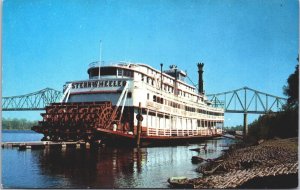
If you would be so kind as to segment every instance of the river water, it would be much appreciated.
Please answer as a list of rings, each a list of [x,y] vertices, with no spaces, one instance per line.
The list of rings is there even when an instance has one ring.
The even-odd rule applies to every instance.
[[[55,149],[33,150],[20,151],[16,148],[6,148],[2,149],[2,184],[4,188],[169,188],[167,179],[172,176],[185,176],[189,178],[200,177],[199,173],[195,171],[199,164],[192,164],[191,157],[198,155],[204,158],[215,158],[219,156],[226,147],[225,146],[235,142],[229,139],[219,139],[217,140],[209,140],[185,146],[160,147],[142,148],[120,148],[102,147],[98,149],[84,150],[86,149],[71,149],[61,150]],[[40,140],[42,136],[30,131],[4,131],[2,133],[2,141],[6,142],[11,141],[35,141]],[[197,148],[207,143],[207,151],[202,150],[199,153],[189,149]]]

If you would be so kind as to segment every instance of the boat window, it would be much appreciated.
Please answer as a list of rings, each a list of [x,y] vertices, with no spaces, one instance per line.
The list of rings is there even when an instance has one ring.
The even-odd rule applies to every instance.
[[[116,68],[110,67],[104,67],[100,69],[100,75],[105,75],[103,76],[108,75],[116,75]]]
[[[163,118],[165,116],[162,114],[157,114],[157,117]]]
[[[201,121],[199,120],[197,120],[197,127],[201,127]]]
[[[124,72],[124,76],[131,77],[133,77],[133,71],[127,70],[122,71]]]
[[[147,111],[144,107],[142,110],[142,114],[146,114],[145,115],[147,114]]]
[[[149,115],[152,116],[156,116],[156,113],[154,112],[150,112],[149,110]]]
[[[160,102],[160,97],[156,97],[158,98],[156,99],[159,104]]]
[[[117,69],[117,74],[118,76],[122,76],[123,74],[123,70],[121,69]]]

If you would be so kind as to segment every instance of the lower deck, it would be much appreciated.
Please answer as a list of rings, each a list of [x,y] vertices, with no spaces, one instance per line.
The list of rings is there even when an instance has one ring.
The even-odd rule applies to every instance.
[[[112,134],[118,134],[122,136],[126,136],[133,138],[138,134],[137,129],[138,124],[137,115],[142,116],[142,120],[139,125],[141,130],[140,134],[142,139],[145,138],[149,138],[153,140],[158,140],[158,136],[164,139],[192,138],[195,137],[200,138],[221,135],[222,131],[222,120],[217,120],[206,118],[175,115],[164,113],[147,108],[139,108],[126,106],[121,109],[120,107],[113,106],[111,102],[83,102],[61,103],[54,103],[46,107],[46,113],[42,113],[43,121],[40,121],[38,126],[34,126],[32,130],[45,135],[44,140],[56,141],[65,140],[70,140],[74,141],[83,140],[91,141],[96,140],[102,140],[101,130],[109,131]]]
[[[106,144],[117,146],[137,145],[137,140],[141,146],[163,146],[176,145],[194,143],[213,138],[222,136],[222,133],[205,133],[196,135],[195,133],[193,134],[181,136],[159,136],[155,135],[149,136],[141,134],[140,139],[138,140],[138,136],[133,134],[124,133],[119,131],[114,131],[103,129],[97,129],[96,132],[102,139],[102,141]]]

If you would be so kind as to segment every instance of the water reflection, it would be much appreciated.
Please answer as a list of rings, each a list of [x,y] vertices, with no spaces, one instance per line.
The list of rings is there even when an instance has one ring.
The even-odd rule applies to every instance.
[[[124,187],[128,187],[136,185],[135,178],[130,178],[130,180],[121,180],[126,176],[130,177],[130,175],[141,173],[143,164],[147,163],[147,149],[132,149],[108,148],[100,148],[96,150],[84,150],[68,149],[64,150],[46,149],[40,152],[39,160],[41,169],[46,175],[61,176],[72,181],[71,183],[66,180],[66,186],[70,187],[85,188],[109,188],[120,187],[117,185],[124,185]]]
[[[66,149],[62,150],[54,149],[50,149],[26,151],[22,153],[14,149],[5,151],[15,151],[5,155],[18,153],[30,155],[31,161],[25,163],[30,165],[19,166],[18,171],[6,170],[3,176],[12,175],[15,171],[21,175],[25,167],[31,167],[31,169],[36,171],[29,177],[24,176],[22,184],[26,183],[26,180],[39,179],[40,183],[31,188],[49,188],[168,188],[167,179],[172,176],[185,176],[189,178],[200,177],[199,173],[195,172],[198,165],[191,163],[191,157],[198,155],[206,159],[211,158],[217,158],[221,153],[221,149],[227,148],[222,145],[232,143],[227,139],[222,139],[218,140],[212,140],[197,144],[186,146],[162,147],[140,148],[120,148],[102,147],[96,150],[72,149]],[[22,185],[13,183],[10,178],[6,178],[3,182],[11,187],[22,187]],[[206,150],[202,149],[198,152],[192,151],[189,149],[202,147],[207,144]],[[30,182],[30,180],[25,188],[30,188]],[[3,162],[8,162],[4,155]],[[43,184],[42,181],[51,181]],[[22,158],[23,161],[29,158]],[[11,159],[15,159],[13,155]]]

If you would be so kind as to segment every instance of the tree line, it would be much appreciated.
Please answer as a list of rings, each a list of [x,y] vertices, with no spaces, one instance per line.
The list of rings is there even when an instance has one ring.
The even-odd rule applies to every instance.
[[[26,119],[22,119],[12,118],[14,119],[8,118],[2,118],[2,129],[9,130],[30,130],[31,128],[32,127],[38,124],[38,121],[31,121]]]
[[[243,131],[243,125],[237,125],[235,126],[226,126],[223,128],[224,130],[233,131]]]
[[[287,81],[287,85],[284,86],[283,89],[284,94],[288,97],[287,102],[283,107],[282,111],[274,113],[272,112],[262,115],[256,120],[249,125],[249,129],[248,140],[251,141],[256,141],[260,139],[268,139],[276,137],[282,138],[297,137],[298,135],[298,123],[299,93],[298,95],[299,89],[299,65],[297,64],[294,72],[288,77]]]

